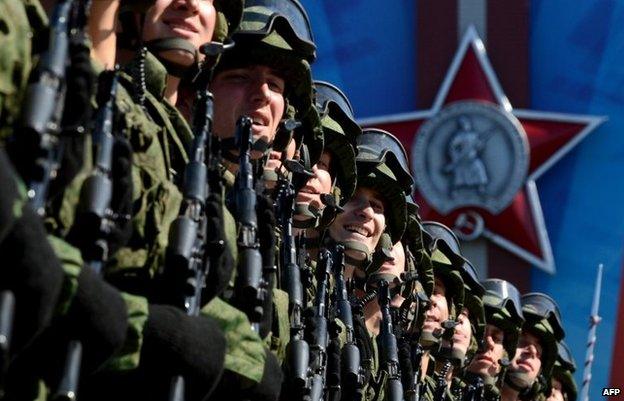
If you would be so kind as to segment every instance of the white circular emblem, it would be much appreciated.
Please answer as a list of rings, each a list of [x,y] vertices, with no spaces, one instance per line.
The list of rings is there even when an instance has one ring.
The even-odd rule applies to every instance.
[[[417,188],[431,206],[441,213],[447,214],[457,208],[470,206],[482,208],[493,214],[499,213],[507,207],[524,184],[529,164],[529,148],[526,135],[519,121],[501,107],[491,104],[472,101],[463,101],[450,104],[421,126],[412,147],[412,163]]]

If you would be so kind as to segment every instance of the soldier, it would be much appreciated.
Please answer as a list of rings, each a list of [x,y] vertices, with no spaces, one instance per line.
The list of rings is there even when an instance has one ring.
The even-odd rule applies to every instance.
[[[182,172],[187,158],[185,149],[192,135],[186,122],[170,102],[175,102],[180,73],[187,67],[197,66],[199,46],[214,35],[221,41],[236,24],[242,5],[238,2],[204,2],[158,1],[145,12],[145,23],[135,27],[161,59],[144,51],[135,62],[142,71],[133,78],[133,73],[122,75],[117,98],[117,113],[114,125],[132,144],[134,155],[133,174],[135,213],[132,217],[132,234],[127,245],[117,252],[107,267],[106,274],[115,285],[130,292],[156,298],[153,277],[163,265],[169,225],[180,209],[181,194],[176,186],[176,174]],[[184,371],[187,378],[189,398],[202,398],[208,394],[222,371],[225,348],[222,325],[208,317],[190,318],[175,308],[162,305],[148,305],[144,298],[125,296],[133,318],[123,352],[84,387],[87,398],[109,397],[113,387],[107,383],[115,382],[117,388],[125,388],[124,396],[136,397],[137,391],[159,393],[167,390],[169,380],[159,380],[153,378],[169,378]],[[83,174],[67,191],[61,207],[58,232],[69,232],[69,238],[81,238],[72,226],[76,194],[82,185]],[[94,36],[94,53],[104,65],[113,63],[105,58],[114,55],[115,42],[106,41]],[[96,2],[98,6],[114,10],[118,2]],[[111,23],[110,19],[94,17],[95,24]],[[245,326],[245,319],[228,323],[234,325]],[[159,385],[144,387],[145,379]],[[101,32],[115,32],[110,27]],[[171,80],[164,81],[169,72]],[[136,369],[140,358],[142,366]],[[253,343],[256,339],[246,339]]]
[[[542,293],[529,293],[521,297],[523,315],[525,319],[515,356],[506,375],[501,394],[503,401],[514,401],[520,399],[533,399],[540,391],[540,385],[544,393],[549,393],[549,384],[547,380],[551,375],[551,371],[557,356],[557,341],[562,340],[564,335],[559,310],[553,299]]]
[[[294,224],[297,229],[313,228],[306,231],[306,244],[314,260],[317,256],[310,248],[318,248],[318,245],[311,247],[313,240],[318,238],[322,231],[333,219],[335,212],[324,216],[325,221],[320,221],[325,206],[321,199],[321,194],[331,194],[335,205],[344,205],[350,198],[354,191],[356,183],[355,159],[356,153],[356,138],[363,130],[355,123],[352,108],[345,94],[336,87],[326,82],[314,81],[316,94],[315,103],[320,116],[323,129],[324,146],[320,161],[312,169],[313,176],[309,179],[297,194],[294,219]]]
[[[232,206],[237,195],[233,190],[234,177],[238,170],[238,152],[235,139],[236,124],[240,117],[247,116],[252,119],[252,163],[261,168],[272,150],[282,152],[293,142],[298,148],[304,140],[314,152],[312,163],[319,158],[323,146],[318,116],[312,104],[311,78],[308,60],[313,60],[315,49],[305,11],[297,1],[267,2],[258,1],[247,5],[240,28],[234,37],[236,44],[234,49],[224,54],[216,68],[210,88],[215,97],[214,110],[214,133],[220,140],[224,163],[223,175],[228,199]],[[264,319],[259,323],[260,335],[280,359],[284,357],[285,349],[289,337],[288,312],[288,298],[284,292],[272,287],[276,281],[275,273],[265,268],[265,278],[270,296],[265,296],[262,307]],[[264,191],[262,177],[253,177],[260,196],[257,209],[260,247],[263,266],[272,268],[274,264],[276,243],[273,200],[261,195]],[[264,377],[273,377],[273,384],[280,384],[279,368],[274,363],[264,366],[251,366],[243,364],[226,368],[223,381],[216,393],[231,396],[232,388],[240,388],[259,381]],[[290,124],[294,118],[305,124],[295,134],[295,141],[290,140],[292,128]],[[235,296],[231,301],[241,308],[250,306],[244,304]],[[274,360],[274,356],[267,356],[267,361]],[[303,138],[304,127],[308,134]],[[317,141],[308,141],[315,136]],[[214,313],[219,314],[219,310],[215,308]]]
[[[421,358],[420,373],[423,382],[422,393],[429,399],[445,399],[450,397],[449,390],[451,384],[453,365],[458,366],[460,362],[458,352],[453,341],[456,325],[464,305],[464,283],[461,270],[465,261],[460,255],[459,242],[453,232],[447,227],[439,223],[431,222],[423,222],[423,228],[428,238],[424,240],[430,249],[435,281],[434,291],[430,298],[431,303],[425,314],[425,319],[420,333],[419,342],[424,351]],[[436,372],[432,376],[429,372]]]
[[[470,362],[479,349],[483,346],[483,337],[485,329],[485,313],[482,299],[485,291],[479,282],[477,274],[474,268],[470,262],[466,261],[463,266],[462,270],[465,290],[464,305],[458,319],[459,324],[455,329],[455,334],[453,338],[453,357],[460,361],[454,370],[452,378],[451,392],[456,399],[462,399],[465,388],[461,379],[466,367]]]
[[[567,345],[563,340],[558,343],[558,352],[557,359],[554,364],[551,382],[551,391],[545,401],[576,401],[577,397],[577,387],[573,375],[576,370],[576,364]]]
[[[520,332],[524,319],[522,312],[519,293],[513,285],[506,281],[498,279],[488,279],[482,282],[486,291],[483,300],[485,308],[486,325],[483,348],[479,350],[469,365],[464,378],[467,385],[466,394],[482,394],[485,400],[499,399],[500,395],[499,382],[503,377],[506,369],[509,364],[509,356],[515,354]]]

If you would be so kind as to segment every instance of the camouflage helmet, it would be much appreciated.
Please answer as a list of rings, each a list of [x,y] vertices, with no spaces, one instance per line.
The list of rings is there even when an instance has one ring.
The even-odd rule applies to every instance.
[[[380,160],[360,157],[361,153],[360,134],[357,138],[358,150],[358,155],[356,158],[357,182],[357,187],[364,187],[376,189],[386,202],[384,213],[386,217],[386,230],[390,236],[391,240],[393,244],[399,241],[405,230],[407,217],[405,196],[402,183],[407,179],[412,179],[403,174],[396,158],[391,155],[383,160]]]
[[[216,41],[223,42],[237,30],[240,24],[242,19],[245,0],[215,0],[214,5],[217,12],[217,23],[213,37]]]
[[[324,141],[324,149],[329,150],[334,156],[332,164],[335,166],[337,185],[340,191],[340,205],[346,203],[354,193],[357,180],[355,161],[357,146],[356,139],[363,131],[354,120],[352,108],[347,98],[342,91],[332,84],[321,81],[315,81],[314,85],[316,94],[315,99],[316,108],[320,115],[323,129]]]
[[[290,49],[299,54],[311,64],[316,58],[316,48],[309,18],[304,8],[298,0],[246,0],[243,18],[237,34],[265,37],[275,30],[282,32],[282,36]]]
[[[362,131],[361,139],[359,140],[361,156],[362,159],[383,160],[391,153],[396,158],[402,171],[402,175],[410,178],[400,183],[407,196],[412,194],[413,186],[413,179],[410,173],[409,165],[406,151],[401,143],[395,136],[388,132],[377,128],[367,128]]]
[[[235,34],[233,38],[236,43],[233,49],[229,50],[223,54],[215,69],[215,76],[227,69],[242,68],[252,65],[261,65],[270,67],[279,73],[285,82],[285,89],[284,96],[286,100],[285,110],[283,118],[283,122],[297,120],[302,124],[294,129],[294,135],[300,139],[297,143],[299,148],[304,141],[308,147],[311,165],[315,164],[320,157],[323,147],[323,136],[319,117],[313,102],[312,82],[310,65],[295,49],[288,40],[288,24],[271,24],[271,30],[267,32],[250,34],[239,29]],[[274,148],[281,151],[285,148],[293,134],[293,128],[289,128],[287,124],[281,124],[276,135]],[[252,18],[254,14],[244,13],[241,25],[245,24],[247,18]]]
[[[429,252],[424,243],[424,230],[421,219],[418,213],[418,207],[413,200],[411,195],[406,195],[407,213],[407,221],[405,233],[402,238],[406,251],[406,271],[415,270],[418,274],[418,280],[428,298],[432,295],[434,287],[434,278],[433,267]]]
[[[503,346],[509,359],[514,357],[521,329],[524,322],[524,318],[521,307],[520,294],[516,287],[507,281],[500,279],[487,279],[481,282],[485,290],[483,301],[485,309],[486,323],[491,324],[503,330],[504,334]]]
[[[521,297],[522,310],[525,321],[523,327],[523,331],[527,331],[537,336],[540,340],[542,347],[542,354],[541,358],[542,364],[541,372],[545,377],[549,377],[553,366],[557,357],[557,342],[563,339],[564,334],[559,309],[554,300],[546,294],[534,292],[526,294]]]
[[[461,255],[458,238],[455,235],[449,228],[438,222],[430,221],[423,221],[422,226],[424,231],[425,243],[430,251],[434,277],[439,278],[443,281],[446,288],[446,296],[449,301],[449,314],[452,319],[456,319],[460,312],[464,304],[464,282],[460,271],[464,261]]]
[[[485,289],[480,282],[475,268],[469,261],[465,260],[460,271],[464,282],[465,291],[464,300],[464,307],[469,311],[469,319],[471,323],[473,331],[473,335],[476,341],[476,345],[480,346],[483,340],[486,324],[483,297],[485,293]]]
[[[551,377],[559,381],[562,386],[562,391],[568,396],[567,401],[576,401],[578,394],[578,389],[573,375],[576,370],[576,364],[569,348],[563,340],[558,342],[558,356],[553,368]]]

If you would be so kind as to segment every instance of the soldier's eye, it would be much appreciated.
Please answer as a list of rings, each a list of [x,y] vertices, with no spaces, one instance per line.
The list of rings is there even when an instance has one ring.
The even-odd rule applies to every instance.
[[[284,81],[278,78],[272,78],[267,80],[267,82],[272,91],[279,93],[283,93],[284,91]]]
[[[376,213],[383,213],[384,209],[383,203],[376,201],[371,201],[370,204],[373,209]]]

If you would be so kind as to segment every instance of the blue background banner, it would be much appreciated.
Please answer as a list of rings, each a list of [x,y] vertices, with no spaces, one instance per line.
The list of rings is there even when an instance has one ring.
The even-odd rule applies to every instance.
[[[603,319],[598,329],[590,399],[599,399],[602,388],[608,387],[613,358],[620,287],[624,230],[624,69],[624,3],[613,0],[587,0],[571,2],[563,0],[532,0],[530,7],[529,55],[530,65],[530,110],[605,116],[609,119],[537,180],[537,184],[549,236],[552,244],[557,272],[552,276],[533,268],[531,275],[531,290],[550,293],[560,305],[566,328],[566,340],[572,349],[577,362],[577,383],[581,385],[590,310],[597,265],[604,263],[604,273],[600,312]],[[315,78],[329,81],[343,89],[352,102],[357,118],[415,111],[418,91],[416,79],[417,66],[427,60],[416,60],[416,2],[412,0],[396,0],[382,3],[370,0],[302,0],[311,18],[318,49],[318,60],[313,66]]]

